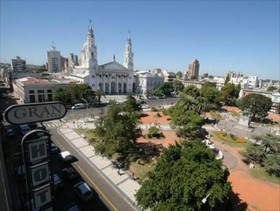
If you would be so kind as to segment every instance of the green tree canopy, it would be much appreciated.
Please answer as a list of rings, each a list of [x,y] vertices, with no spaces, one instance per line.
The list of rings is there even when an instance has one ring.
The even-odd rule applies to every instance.
[[[271,92],[278,89],[276,88],[278,87],[273,86],[269,86],[267,89],[267,91],[271,91]]]
[[[172,83],[165,82],[163,83],[158,87],[154,89],[153,94],[157,96],[163,94],[167,96],[171,95],[170,94],[174,89]]]
[[[230,74],[227,74],[224,85],[228,84],[230,80]]]
[[[98,103],[100,107],[101,101],[101,97],[105,97],[105,94],[99,89],[95,91],[95,94],[98,100]]]
[[[189,85],[187,86],[182,90],[182,94],[187,95],[194,97],[196,97],[200,96],[200,92],[198,88],[197,88],[193,85]]]
[[[268,115],[268,111],[271,109],[272,103],[271,99],[268,97],[259,94],[255,94],[254,93],[247,95],[239,100],[238,103],[238,104],[242,111],[248,111],[250,116],[252,119],[257,118],[263,118],[267,116]]]
[[[144,181],[141,187],[136,194],[136,199],[139,206],[144,209],[159,210],[211,210],[223,210],[228,201],[229,193],[231,189],[230,183],[227,181],[228,171],[223,171],[221,161],[215,160],[215,154],[208,148],[200,142],[196,141],[188,142],[185,141],[180,144],[176,143],[176,145],[170,146],[158,160],[154,171],[149,173],[149,177],[148,180]],[[204,199],[208,194],[207,203],[203,204],[202,199]]]
[[[205,97],[200,96],[199,91],[197,94],[196,91],[197,88],[194,89],[188,91],[189,94],[184,93],[185,89],[180,93],[180,97],[178,101],[175,106],[182,108],[183,108],[184,111],[189,110],[196,111],[194,112],[201,113],[202,111],[206,111],[210,109],[208,108],[211,108],[211,105]]]
[[[272,135],[266,134],[268,135],[256,136],[255,138],[256,142],[255,143],[251,143],[248,145],[244,154],[245,159],[249,162],[253,162],[265,167],[266,171],[271,174],[275,174],[276,176],[280,177],[280,139],[277,137]]]
[[[180,71],[179,70],[176,74],[176,76],[178,79],[182,79],[183,75],[184,74]]]
[[[183,110],[183,108],[177,107],[175,107],[175,108],[171,110],[172,124],[174,124],[173,128],[177,131],[177,135],[186,139],[187,138],[201,138],[205,135],[202,133],[201,126],[203,125],[204,121],[202,117],[197,113],[195,111],[187,110]]]
[[[207,99],[209,106],[212,109],[216,109],[220,108],[221,104],[221,91],[216,88],[211,86],[205,85],[200,90],[200,95],[205,98]]]
[[[181,91],[185,88],[184,87],[183,83],[179,80],[174,80],[173,83],[173,89],[176,91]]]
[[[133,94],[129,94],[126,99],[125,103],[124,104],[124,111],[129,112],[140,111],[141,109],[140,105],[138,104],[136,100],[132,95]]]
[[[81,98],[88,99],[93,99],[95,98],[95,94],[94,92],[89,85],[85,84],[69,84],[69,85],[64,87],[60,87],[54,91],[54,100],[60,101],[66,104],[69,104],[79,102],[83,99]]]
[[[111,106],[105,115],[101,118],[99,123],[96,126],[95,133],[96,137],[92,140],[96,150],[99,153],[109,157],[113,155],[114,153],[118,153],[122,158],[126,160],[133,156],[137,148],[136,144],[136,140],[139,135],[140,131],[138,127],[139,123],[138,119],[140,114],[137,112],[124,112],[123,108],[119,105],[112,101]]]
[[[225,104],[226,105],[235,105],[236,101],[238,98],[239,97],[240,85],[235,85],[231,83],[226,83],[222,89],[222,100]]]

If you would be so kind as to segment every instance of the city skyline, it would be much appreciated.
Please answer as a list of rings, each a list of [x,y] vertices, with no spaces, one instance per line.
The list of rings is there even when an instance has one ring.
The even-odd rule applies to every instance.
[[[204,1],[138,1],[134,2],[124,1],[80,1],[1,1],[1,54],[0,60],[4,63],[10,63],[12,58],[19,56],[29,64],[41,65],[47,63],[47,51],[51,49],[52,41],[62,56],[67,57],[70,52],[79,56],[86,37],[89,20],[93,20],[93,27],[97,49],[97,59],[99,65],[113,61],[114,54],[118,63],[123,64],[126,40],[130,30],[134,54],[134,64],[136,70],[147,70],[155,68],[167,69],[174,72],[181,71],[186,72],[193,59],[198,59],[200,63],[200,74],[206,73],[223,76],[229,71],[239,72],[245,75],[256,75],[263,79],[269,79],[280,80],[279,59],[279,1],[214,1],[210,2]]]

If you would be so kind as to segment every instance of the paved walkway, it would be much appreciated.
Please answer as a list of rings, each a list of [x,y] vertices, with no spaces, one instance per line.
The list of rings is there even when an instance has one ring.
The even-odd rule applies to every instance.
[[[88,143],[81,135],[76,132],[71,128],[66,128],[70,126],[74,128],[76,123],[66,123],[63,127],[58,129],[58,132],[74,147],[79,151],[81,155],[91,163],[94,168],[98,170],[106,181],[108,182],[116,189],[133,205],[135,204],[135,193],[139,190],[140,186],[137,181],[134,180],[128,173],[121,170],[119,174],[117,169],[113,167],[111,160],[108,159],[99,155],[95,154],[95,150],[93,146]],[[135,209],[139,209],[136,206]],[[82,123],[81,121],[77,123]]]

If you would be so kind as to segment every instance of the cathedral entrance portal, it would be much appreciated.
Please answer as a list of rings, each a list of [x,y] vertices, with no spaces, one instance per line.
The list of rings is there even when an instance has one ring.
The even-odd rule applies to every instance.
[[[105,83],[105,94],[109,94],[109,84],[107,83]]]
[[[100,83],[99,83],[98,87],[99,85],[99,90],[103,92],[103,85],[104,84]]]
[[[122,86],[120,82],[118,85],[118,92],[119,94],[122,93]]]
[[[111,84],[111,94],[116,94],[116,84],[117,83],[113,82]]]
[[[125,82],[123,85],[123,93],[127,93],[127,84]]]

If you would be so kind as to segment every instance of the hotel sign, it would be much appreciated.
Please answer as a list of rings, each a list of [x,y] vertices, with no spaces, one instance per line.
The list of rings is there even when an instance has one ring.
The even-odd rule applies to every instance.
[[[50,135],[47,131],[40,129],[36,129],[29,132],[23,137],[21,142],[22,146],[23,158],[26,171],[26,181],[27,193],[29,193],[30,204],[36,208],[43,210],[52,210],[51,183],[52,172],[51,171],[51,165],[49,160],[50,156],[50,146],[51,144],[50,139]]]
[[[64,104],[63,104],[59,102],[49,102],[45,103],[34,103],[18,105],[13,105],[11,106],[6,109],[4,114],[5,118],[9,123],[18,125],[19,124],[23,124],[30,123],[47,121],[52,120],[59,119],[63,118],[66,114],[67,110]]]

